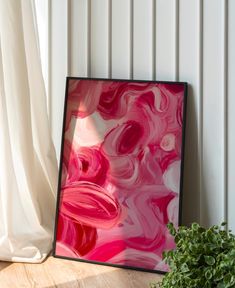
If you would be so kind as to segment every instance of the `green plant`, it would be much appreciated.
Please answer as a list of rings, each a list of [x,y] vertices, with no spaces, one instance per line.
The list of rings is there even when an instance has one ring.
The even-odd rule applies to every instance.
[[[171,272],[165,274],[161,283],[154,283],[150,284],[150,288],[155,288],[159,287],[164,288],[185,288],[189,288],[193,287],[202,288],[215,288],[213,287],[222,288],[235,287],[235,236],[229,231],[227,232],[224,228],[227,224],[222,222],[221,226],[213,226],[208,229],[203,228],[199,224],[194,223],[188,228],[184,226],[181,226],[176,230],[171,222],[168,226],[169,231],[174,237],[177,249],[164,252],[163,257],[171,269]]]

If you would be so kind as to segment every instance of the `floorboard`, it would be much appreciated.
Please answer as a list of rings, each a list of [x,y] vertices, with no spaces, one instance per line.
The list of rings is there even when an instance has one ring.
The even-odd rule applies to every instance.
[[[150,282],[160,280],[162,276],[157,274],[150,273],[118,268],[79,262],[71,261],[49,257],[43,264],[26,264],[20,263],[0,262],[0,288],[50,288],[54,287],[59,288],[144,288],[148,288]]]

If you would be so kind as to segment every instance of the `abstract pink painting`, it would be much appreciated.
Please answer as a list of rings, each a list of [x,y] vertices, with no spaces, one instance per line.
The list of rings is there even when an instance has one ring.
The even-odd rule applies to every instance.
[[[181,203],[184,123],[187,84],[178,82],[135,81],[79,78],[68,78],[67,82],[59,183],[54,251],[54,256],[110,265],[153,271],[167,271],[168,267],[162,260],[162,251],[174,248],[175,244],[166,227],[168,222],[173,222],[175,226],[179,225]]]

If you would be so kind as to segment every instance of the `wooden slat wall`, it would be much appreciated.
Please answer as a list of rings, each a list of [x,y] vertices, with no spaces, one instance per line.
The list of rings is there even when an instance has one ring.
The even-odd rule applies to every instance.
[[[161,80],[169,79],[170,81],[175,79],[175,35],[175,11],[174,0],[157,0],[155,7],[156,30],[155,41],[155,57],[156,61],[155,63],[156,79]]]
[[[71,0],[70,5],[70,13],[69,26],[70,48],[69,58],[70,64],[70,68],[69,75],[79,75],[85,77],[89,74],[90,64],[89,60],[90,50],[90,10],[89,1],[79,0]]]
[[[133,65],[132,50],[132,35],[133,31],[132,26],[133,22],[132,21],[132,0],[112,0],[111,31],[111,76],[113,78],[119,78],[128,79],[132,78]]]
[[[49,114],[51,125],[52,136],[55,144],[57,155],[59,154],[61,139],[62,124],[63,110],[65,90],[65,77],[69,74],[70,64],[70,52],[71,46],[69,34],[69,25],[68,16],[70,15],[70,11],[68,10],[70,1],[60,0],[48,0],[49,10],[49,37],[48,41],[49,47],[49,62],[48,60],[49,68],[49,90]]]
[[[133,79],[153,79],[153,70],[154,65],[153,56],[153,12],[152,14],[153,6],[153,0],[147,0],[143,1],[141,0],[134,0],[133,3],[133,52],[132,50],[133,56]]]
[[[232,209],[235,201],[234,181],[235,177],[235,123],[235,54],[235,0],[72,0],[51,0],[49,7],[49,24],[51,39],[49,47],[49,92],[52,131],[58,155],[60,144],[65,75],[141,79],[176,80],[189,82],[189,98],[186,143],[184,201],[184,223],[198,221],[207,226],[226,220],[235,232],[235,214]]]
[[[227,131],[228,139],[227,159],[228,163],[227,168],[227,178],[228,182],[227,191],[227,209],[228,219],[230,226],[235,233],[235,214],[234,210],[235,196],[235,190],[234,186],[235,178],[235,111],[235,51],[235,5],[235,1],[229,0],[227,13],[228,17],[227,28],[228,26],[227,35],[227,45],[228,49],[227,58],[227,63],[228,67],[227,72],[227,105]]]
[[[185,157],[185,170],[184,193],[184,218],[187,222],[194,221],[194,219],[199,219],[200,215],[199,204],[200,206],[200,161],[201,157],[200,142],[201,135],[200,130],[200,120],[202,116],[202,112],[200,108],[201,100],[200,86],[201,82],[200,78],[201,72],[200,55],[200,28],[198,20],[200,17],[200,2],[197,0],[183,0],[180,2],[179,13],[180,16],[179,21],[179,79],[186,81],[191,84],[188,88],[187,123],[187,131],[191,131],[186,134]]]
[[[207,192],[205,193],[201,193],[201,215],[204,223],[220,222],[224,217],[224,193],[225,193],[223,185],[223,168],[224,170],[223,161],[224,154],[223,147],[223,131],[224,127],[223,116],[223,103],[224,99],[223,82],[223,25],[222,0],[207,0],[203,2],[203,65],[202,69],[203,77],[203,104],[202,102],[203,110],[202,116],[203,120],[202,135],[203,139],[202,150],[203,157],[202,168],[202,190]]]

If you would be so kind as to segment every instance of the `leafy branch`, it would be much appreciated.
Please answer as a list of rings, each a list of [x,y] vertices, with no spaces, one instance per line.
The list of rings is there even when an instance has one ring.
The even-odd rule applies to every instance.
[[[203,228],[199,224],[194,223],[189,227],[181,226],[177,229],[175,229],[172,223],[168,223],[168,228],[170,232],[174,237],[177,249],[164,252],[163,257],[172,270],[164,276],[161,283],[154,283],[150,284],[150,288],[173,288],[185,288],[197,287],[212,288],[227,288],[231,287],[235,288],[235,236],[230,232],[225,230],[226,223],[223,223],[219,226],[214,225],[208,229]]]

